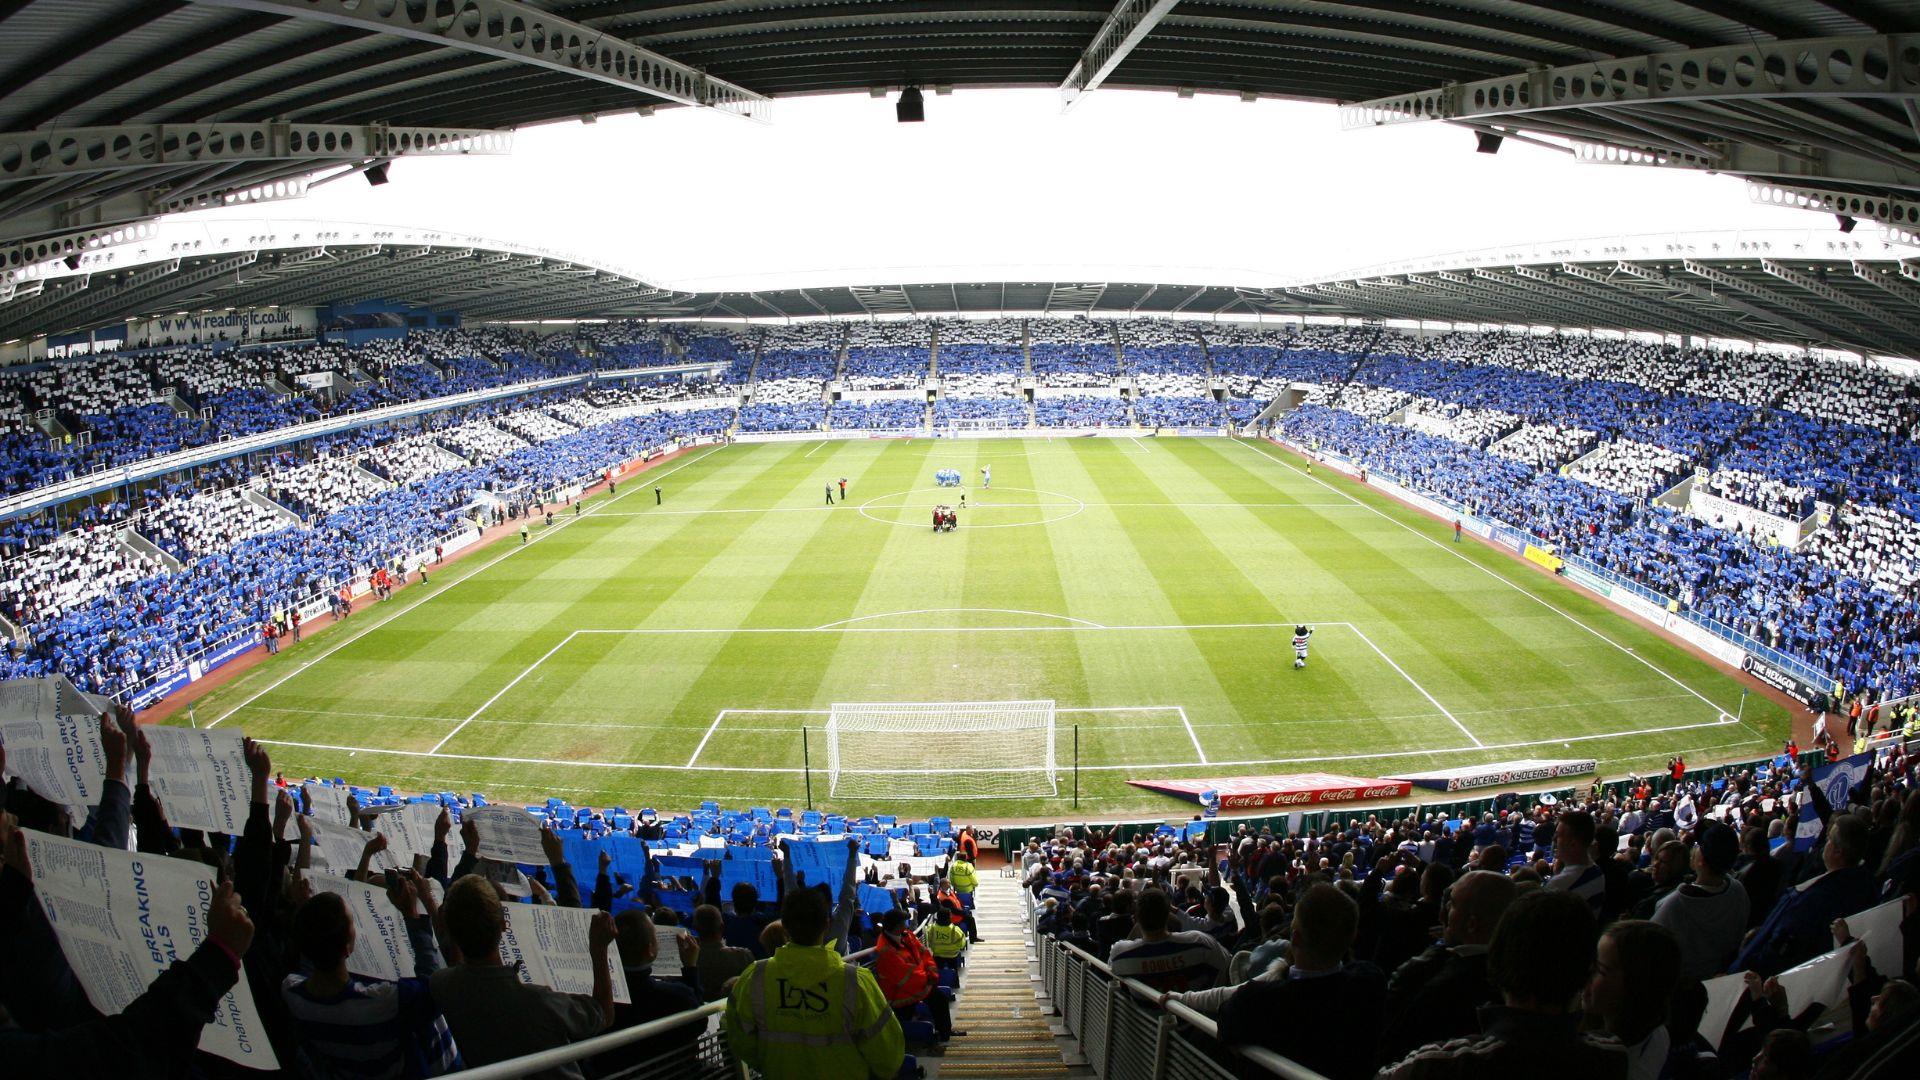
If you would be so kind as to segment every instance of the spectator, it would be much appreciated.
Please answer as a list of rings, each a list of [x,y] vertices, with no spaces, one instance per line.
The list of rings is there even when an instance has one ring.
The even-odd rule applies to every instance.
[[[1774,975],[1813,957],[1826,949],[1833,920],[1864,910],[1872,903],[1875,893],[1873,876],[1860,864],[1866,853],[1868,838],[1866,823],[1851,813],[1835,811],[1820,855],[1823,872],[1800,884],[1787,887],[1761,925],[1748,936],[1730,970]]]
[[[1493,936],[1488,955],[1488,976],[1501,995],[1502,1005],[1484,1010],[1480,1035],[1425,1046],[1380,1073],[1391,1080],[1423,1080],[1518,1075],[1548,1066],[1558,1080],[1624,1080],[1629,1070],[1624,1048],[1610,1036],[1581,1033],[1575,999],[1589,982],[1596,956],[1596,922],[1591,901],[1568,891],[1542,889],[1519,896],[1507,910]]]
[[[1619,1040],[1626,1050],[1629,1080],[1660,1080],[1672,1041],[1666,1027],[1670,1001],[1680,973],[1681,945],[1671,931],[1645,920],[1628,920],[1613,924],[1600,936],[1592,977],[1585,991],[1585,1008],[1608,1034]]]
[[[939,982],[939,966],[917,936],[907,931],[907,912],[895,907],[880,917],[874,968],[875,978],[888,1004],[903,1025],[914,1018],[916,1007],[924,1001],[932,1017],[937,1039],[944,1040],[966,1033],[953,1029],[949,1001]]]
[[[1518,891],[1511,879],[1491,871],[1472,871],[1453,882],[1442,908],[1443,931],[1441,941],[1395,970],[1388,984],[1387,1019],[1381,1048],[1389,1061],[1425,1044],[1468,1035],[1477,1030],[1477,1010],[1496,1001],[1496,993],[1488,974],[1488,951],[1497,925]]]
[[[725,997],[732,981],[750,966],[755,958],[752,950],[729,945],[725,938],[725,917],[719,908],[711,905],[701,905],[693,912],[692,925],[696,937],[698,952],[696,967],[702,1000],[713,1001]]]
[[[682,972],[680,980],[667,981],[655,977],[652,970],[659,949],[654,922],[643,909],[631,908],[615,917],[616,942],[631,1001],[615,1004],[611,1029],[625,1029],[700,1007],[701,999],[696,988],[698,943],[684,933],[674,935]],[[701,1035],[703,1026],[688,1024],[594,1057],[593,1072],[599,1076],[616,1075],[679,1047],[692,1045]]]
[[[1134,922],[1141,935],[1138,939],[1120,941],[1111,948],[1108,961],[1116,977],[1134,978],[1164,992],[1206,989],[1225,977],[1232,959],[1218,941],[1203,931],[1168,931],[1173,906],[1165,891],[1156,887],[1143,890],[1135,902]]]
[[[1371,963],[1347,961],[1358,928],[1359,912],[1353,900],[1332,885],[1320,881],[1308,887],[1295,907],[1288,959],[1283,970],[1269,980],[1247,983],[1232,995],[1221,1011],[1218,1035],[1227,1044],[1264,1046],[1334,1080],[1371,1076],[1378,1050],[1372,1039],[1373,1026],[1385,1009],[1386,979]]]
[[[1690,857],[1694,877],[1658,902],[1651,920],[1673,932],[1680,943],[1682,976],[1703,981],[1725,970],[1737,952],[1748,924],[1749,904],[1744,885],[1729,874],[1738,854],[1738,843],[1731,828],[1719,822],[1708,822],[1699,832]]]
[[[434,1076],[459,1068],[460,1061],[454,1041],[432,998],[427,979],[441,966],[432,928],[434,908],[431,891],[418,873],[388,881],[387,897],[402,915],[416,960],[414,977],[388,983],[350,975],[347,965],[355,944],[355,930],[343,896],[332,892],[317,892],[294,912],[293,941],[312,974],[287,976],[281,991],[295,1024],[308,1067],[317,1078],[388,1078]]]
[[[615,1016],[608,952],[616,936],[612,917],[603,912],[595,915],[587,943],[595,971],[591,995],[562,993],[520,981],[516,971],[504,965],[499,948],[506,920],[495,884],[471,873],[455,881],[448,889],[441,910],[450,944],[459,956],[453,966],[435,972],[429,981],[433,997],[445,1016],[468,1068],[491,1064],[588,1038],[614,1024]],[[534,1075],[544,1080],[584,1080],[579,1064],[567,1064]]]
[[[1593,816],[1586,811],[1572,811],[1559,816],[1554,837],[1555,872],[1544,884],[1548,890],[1568,893],[1586,902],[1596,916],[1601,912],[1606,892],[1606,875],[1604,869],[1594,863],[1592,851],[1596,828]]]

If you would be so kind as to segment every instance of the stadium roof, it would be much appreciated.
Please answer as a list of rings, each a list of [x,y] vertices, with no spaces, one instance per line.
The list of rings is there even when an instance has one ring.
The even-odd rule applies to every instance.
[[[1757,180],[1759,196],[1920,230],[1920,6],[1906,0],[1244,0],[540,0],[0,0],[0,242],[34,241],[0,256],[4,268],[84,249],[104,230],[169,210],[297,197],[312,180],[371,170],[401,154],[505,153],[516,126],[682,103],[764,121],[774,96],[905,87],[1058,86],[1068,102],[1102,85],[1341,102],[1349,127],[1437,119],[1471,127],[1494,150],[1500,137],[1544,141],[1590,160],[1724,172]]]
[[[542,249],[429,230],[305,221],[173,221],[134,228],[139,235],[121,244],[30,267],[17,281],[0,282],[0,340],[83,330],[145,316],[274,305],[300,306],[342,301],[385,300],[456,309],[469,321],[631,318],[777,319],[1015,313],[1210,316],[1329,316],[1620,329],[1837,347],[1878,355],[1920,357],[1920,250],[1829,231],[1702,233],[1585,240],[1453,254],[1314,279],[1236,285],[1082,280],[917,280],[735,291],[704,291],[659,283],[638,271]]]

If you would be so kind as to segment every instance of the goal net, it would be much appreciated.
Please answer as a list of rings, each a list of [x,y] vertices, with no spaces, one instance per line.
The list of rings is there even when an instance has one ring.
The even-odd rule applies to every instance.
[[[1041,797],[1057,795],[1054,701],[1022,701],[910,703],[834,703],[825,728],[831,797],[844,798],[909,799],[967,799]]]

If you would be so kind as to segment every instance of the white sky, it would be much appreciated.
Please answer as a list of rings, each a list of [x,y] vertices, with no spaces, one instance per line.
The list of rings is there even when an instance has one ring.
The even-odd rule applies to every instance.
[[[1250,284],[1499,244],[1669,231],[1832,228],[1831,217],[1752,204],[1740,180],[1680,170],[1593,165],[1509,139],[1498,155],[1474,154],[1471,132],[1437,123],[1343,132],[1334,106],[1101,90],[1064,116],[1053,91],[960,91],[945,98],[926,92],[926,124],[895,124],[892,101],[862,94],[780,99],[768,126],[689,109],[525,129],[509,157],[396,160],[387,186],[375,188],[352,176],[318,189],[301,201],[215,212],[255,218],[268,214],[441,228],[558,249],[638,269],[663,282],[704,288],[1052,276],[1070,268],[1094,280],[1151,280]]]

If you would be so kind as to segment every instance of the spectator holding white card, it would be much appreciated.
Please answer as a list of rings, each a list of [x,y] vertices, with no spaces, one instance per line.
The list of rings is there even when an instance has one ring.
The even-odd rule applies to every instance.
[[[429,988],[451,1028],[465,1064],[472,1068],[591,1038],[612,1024],[615,1017],[609,951],[616,934],[611,915],[596,913],[590,926],[588,949],[594,970],[591,995],[563,993],[521,981],[518,971],[503,964],[500,945],[506,922],[501,897],[493,885],[475,874],[458,878],[449,889],[441,909],[453,966],[433,973]],[[531,1075],[546,1080],[584,1080],[578,1064],[569,1064]]]

